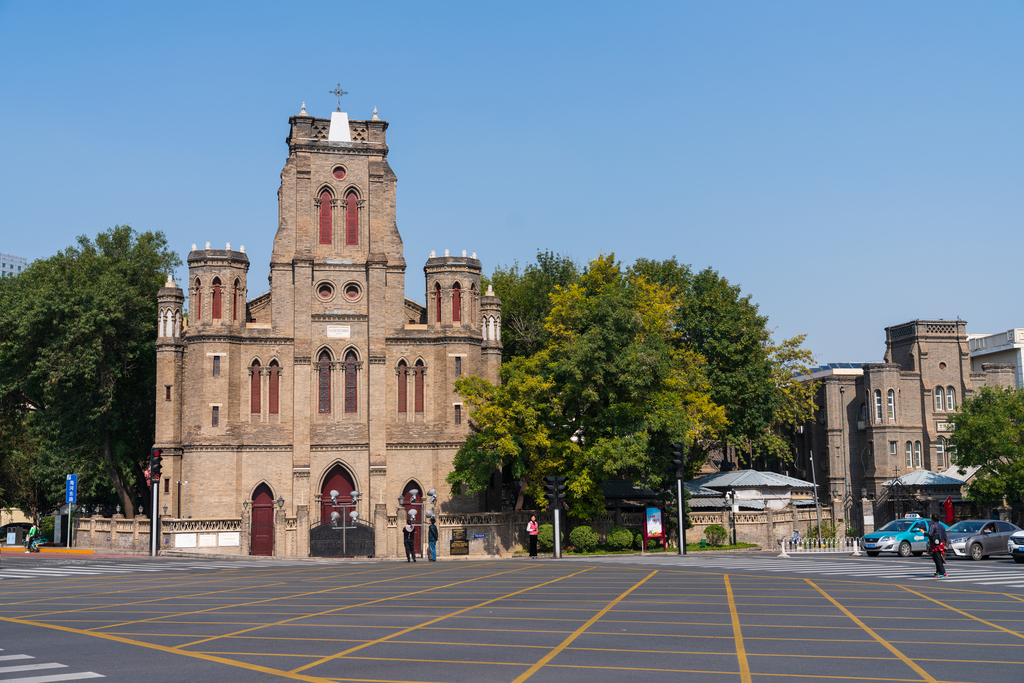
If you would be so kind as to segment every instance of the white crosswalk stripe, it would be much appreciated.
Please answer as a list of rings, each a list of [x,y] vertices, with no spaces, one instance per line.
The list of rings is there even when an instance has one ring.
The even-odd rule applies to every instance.
[[[600,561],[637,563],[675,568],[692,568],[711,567],[749,573],[772,572],[795,574],[813,574],[851,578],[905,579],[912,581],[935,581],[933,564],[929,558],[901,561],[897,567],[888,562],[871,565],[878,560],[853,558],[835,559],[814,559],[740,556],[722,556],[684,557],[670,556],[636,558],[628,556],[593,558],[570,557],[576,561]],[[1024,587],[1024,568],[1001,563],[983,566],[956,561],[947,563],[947,578],[939,579],[942,583],[1019,588]]]
[[[65,681],[80,680],[105,677],[104,675],[90,671],[83,672],[69,671],[39,675],[8,677],[6,674],[27,673],[58,669],[71,669],[69,665],[56,662],[39,662],[31,664],[0,665],[0,672],[2,683],[58,683]],[[34,656],[26,654],[2,654],[0,658],[0,662],[35,660]],[[0,652],[4,652],[1,647]]]
[[[137,564],[91,563],[74,566],[56,566],[52,565],[34,566],[22,564],[0,566],[0,580],[11,579],[82,577],[92,576],[177,571],[206,571],[239,570],[270,567],[281,568],[305,563],[280,561],[196,562],[181,562],[177,561],[153,562],[146,561]]]

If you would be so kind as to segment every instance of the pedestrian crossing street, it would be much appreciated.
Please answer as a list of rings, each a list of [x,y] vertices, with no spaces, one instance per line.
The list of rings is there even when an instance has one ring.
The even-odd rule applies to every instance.
[[[226,561],[222,562],[214,561],[195,562],[183,561],[139,561],[120,563],[88,562],[74,565],[52,564],[4,563],[0,568],[0,581],[12,579],[35,579],[79,577],[160,572],[210,571],[225,570],[241,570],[265,567],[280,568],[300,563],[283,561]]]
[[[101,674],[90,671],[78,672],[71,670],[52,673],[57,670],[70,669],[68,665],[56,662],[38,662],[35,657],[25,654],[9,654],[0,647],[0,683],[58,683],[62,682],[106,677]]]
[[[944,584],[984,586],[988,588],[1024,588],[1024,567],[1013,564],[989,562],[980,563],[964,560],[946,562],[947,578],[937,580],[934,576],[934,565],[930,558],[917,558],[905,560],[880,560],[873,558],[812,559],[742,556],[679,557],[669,556],[636,558],[607,558],[613,561],[659,565],[666,568],[693,569],[704,567],[747,573],[769,572],[776,573],[825,575],[846,578],[903,579],[910,581],[940,581]],[[578,561],[584,558],[571,558]]]

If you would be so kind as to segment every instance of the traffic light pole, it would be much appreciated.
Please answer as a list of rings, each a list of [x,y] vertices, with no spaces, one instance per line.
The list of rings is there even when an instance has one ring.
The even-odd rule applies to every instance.
[[[561,559],[561,545],[560,522],[560,516],[558,507],[555,507],[553,511],[554,523],[554,559]]]
[[[156,557],[159,549],[160,523],[158,508],[159,500],[159,480],[154,478],[151,482],[152,491],[151,496],[150,535],[150,555]]]
[[[680,548],[679,553],[683,555],[687,554],[686,545],[686,535],[684,521],[684,507],[685,503],[683,495],[683,486],[681,478],[677,478],[677,513],[679,529],[679,544]]]

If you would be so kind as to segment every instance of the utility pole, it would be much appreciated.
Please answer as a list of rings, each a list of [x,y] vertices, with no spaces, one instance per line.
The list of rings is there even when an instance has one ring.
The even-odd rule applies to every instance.
[[[150,460],[151,507],[150,522],[150,550],[151,556],[157,556],[159,551],[160,532],[159,497],[159,486],[162,469],[162,450],[157,448],[151,448]]]
[[[813,458],[813,451],[809,450],[809,456],[812,473],[813,493],[816,510],[817,524],[817,536],[820,543],[821,538],[821,511],[816,480],[816,473]]]
[[[686,555],[685,500],[684,494],[683,479],[685,475],[685,452],[681,443],[676,443],[672,445],[671,457],[671,462],[675,469],[677,482],[677,510],[679,554]]]

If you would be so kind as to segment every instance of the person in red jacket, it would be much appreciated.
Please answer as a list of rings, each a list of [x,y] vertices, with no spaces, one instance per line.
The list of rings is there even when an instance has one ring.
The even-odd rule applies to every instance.
[[[944,554],[945,546],[948,540],[945,528],[939,521],[937,514],[933,514],[929,526],[929,547],[936,569],[935,578],[946,578],[946,572],[944,560]]]
[[[527,526],[527,530],[529,535],[529,556],[533,558],[537,557],[537,538],[539,527],[535,516],[531,516],[531,519]]]

